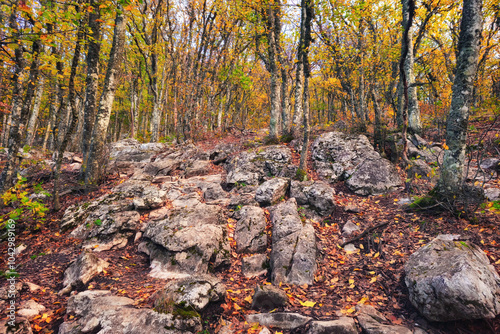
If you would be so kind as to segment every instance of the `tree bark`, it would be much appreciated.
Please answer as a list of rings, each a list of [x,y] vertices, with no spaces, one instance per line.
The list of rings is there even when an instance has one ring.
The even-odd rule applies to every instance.
[[[92,134],[94,126],[96,115],[99,74],[100,37],[101,37],[100,28],[100,12],[98,0],[89,0],[89,5],[95,9],[89,14],[89,23],[90,35],[88,36],[89,42],[87,52],[87,69],[86,86],[84,108],[84,112],[82,142],[82,146],[83,160],[81,173],[82,177],[86,173],[86,169],[88,165],[88,155],[90,147]]]
[[[470,103],[472,98],[472,90],[479,57],[483,19],[482,8],[482,0],[464,0],[463,7],[462,20],[460,26],[460,32],[458,44],[458,54],[455,78],[452,89],[452,99],[449,114],[447,119],[446,136],[446,144],[449,148],[445,151],[443,165],[441,171],[441,176],[438,186],[439,193],[447,198],[452,198],[462,191],[464,182],[464,174],[465,152]]]
[[[408,129],[410,133],[421,133],[421,128],[420,113],[417,96],[417,87],[411,85],[415,82],[413,67],[414,67],[414,58],[413,35],[413,30],[409,21],[409,0],[402,0],[403,16],[403,29],[406,29],[407,25],[409,24],[407,40],[407,53],[404,65],[405,74],[408,87],[407,89],[408,99],[407,105],[408,115]]]
[[[36,131],[36,125],[38,118],[41,103],[43,92],[43,86],[44,82],[43,78],[40,78],[36,91],[35,96],[35,100],[31,115],[29,119],[28,124],[26,131],[27,132],[25,144],[32,147],[34,138]]]
[[[97,184],[102,176],[103,172],[101,164],[105,151],[105,142],[116,89],[118,72],[122,57],[125,39],[125,20],[123,14],[123,9],[121,5],[117,5],[117,9],[112,46],[108,63],[108,67],[105,79],[103,90],[99,104],[96,120],[93,131],[91,144],[88,156],[87,167],[85,175],[85,182],[86,186]]]

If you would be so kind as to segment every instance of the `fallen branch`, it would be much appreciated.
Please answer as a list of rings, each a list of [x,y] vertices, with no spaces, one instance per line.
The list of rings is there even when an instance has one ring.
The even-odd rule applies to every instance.
[[[381,223],[380,223],[365,230],[357,236],[344,242],[339,246],[343,247],[348,244],[359,240],[361,239],[369,233],[379,228],[389,224],[389,221]]]

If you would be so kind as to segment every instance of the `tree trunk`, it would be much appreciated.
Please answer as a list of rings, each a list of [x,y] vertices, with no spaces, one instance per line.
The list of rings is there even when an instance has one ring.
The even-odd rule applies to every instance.
[[[377,151],[381,152],[383,151],[382,128],[381,113],[379,103],[379,99],[378,94],[375,88],[372,88],[371,92],[374,110],[375,118],[374,123],[374,146]]]
[[[311,23],[314,15],[313,0],[301,0],[301,21],[298,58],[302,60],[303,65],[304,79],[303,102],[303,108],[304,106],[303,115],[304,135],[298,171],[299,176],[302,176],[303,181],[307,176],[307,159],[310,133],[309,118],[309,87],[310,67],[308,55],[311,42]]]
[[[113,40],[103,91],[99,104],[96,120],[93,131],[91,144],[88,156],[87,167],[85,175],[85,185],[96,185],[99,181],[104,171],[101,164],[104,157],[106,135],[112,109],[117,82],[118,69],[121,61],[124,47],[125,37],[125,23],[122,6],[118,4],[115,22]]]
[[[35,95],[35,100],[32,112],[28,122],[26,139],[25,144],[29,146],[32,146],[34,138],[36,131],[36,121],[37,123],[43,92],[43,85],[44,81],[43,78],[40,78],[37,89]]]
[[[300,57],[300,49],[298,52],[298,58],[296,66],[295,91],[294,113],[291,132],[294,138],[299,138],[302,132],[301,129],[301,124],[303,117],[303,109],[302,105],[303,93],[303,60],[299,58]],[[299,42],[299,48],[301,47]]]
[[[100,12],[98,0],[89,0],[89,5],[95,9],[89,15],[89,28],[92,34],[88,37],[89,41],[87,52],[87,66],[86,89],[85,94],[82,145],[83,161],[81,173],[82,177],[86,173],[86,169],[88,165],[88,155],[90,147],[92,134],[94,126],[96,115],[99,74],[100,36],[101,38],[100,29]]]
[[[413,71],[414,63],[413,33],[413,28],[409,27],[407,41],[408,42],[407,49],[407,53],[404,65],[405,72],[408,88],[408,101],[407,105],[408,115],[408,129],[410,133],[420,133],[421,129],[420,112],[417,97],[417,88],[413,86],[415,80]],[[403,29],[405,29],[408,24],[409,14],[409,0],[402,0],[403,16]]]
[[[465,151],[467,135],[469,112],[469,108],[472,96],[473,84],[478,62],[481,38],[483,20],[482,9],[482,0],[464,0],[462,18],[458,46],[458,54],[455,78],[452,89],[452,98],[450,111],[447,119],[446,136],[446,144],[449,148],[445,151],[443,165],[441,171],[441,177],[437,187],[440,194],[447,198],[452,198],[460,193],[463,188],[464,176]]]

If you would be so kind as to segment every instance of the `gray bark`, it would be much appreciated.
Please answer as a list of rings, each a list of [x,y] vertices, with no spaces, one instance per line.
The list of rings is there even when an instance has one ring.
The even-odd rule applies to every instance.
[[[445,150],[443,165],[441,171],[441,177],[438,186],[439,192],[446,197],[451,198],[462,190],[464,178],[463,174],[464,170],[466,141],[469,113],[469,108],[472,97],[473,84],[478,63],[483,20],[482,9],[482,0],[464,0],[462,17],[458,47],[458,54],[455,79],[452,89],[452,99],[450,111],[447,119],[446,138],[446,143],[449,149]]]
[[[100,164],[104,156],[106,136],[111,114],[116,89],[119,66],[122,60],[125,38],[125,20],[123,14],[123,9],[121,5],[117,5],[117,14],[116,14],[112,48],[110,52],[110,56],[102,94],[100,100],[96,120],[93,131],[91,144],[88,156],[87,167],[85,175],[85,185],[94,185],[98,183],[104,171]]]
[[[32,112],[28,122],[28,125],[26,131],[27,132],[25,145],[32,146],[34,138],[36,131],[36,123],[38,119],[39,112],[43,93],[43,86],[44,82],[43,78],[40,78],[36,91],[35,96],[35,100]]]

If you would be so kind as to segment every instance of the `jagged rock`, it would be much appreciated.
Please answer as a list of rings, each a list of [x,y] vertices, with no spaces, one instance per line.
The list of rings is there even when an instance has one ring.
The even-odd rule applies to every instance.
[[[363,210],[357,206],[353,205],[347,205],[344,207],[344,211],[346,212],[353,213],[359,213]]]
[[[277,312],[275,313],[263,313],[246,315],[245,317],[247,322],[251,324],[256,323],[262,326],[270,326],[288,330],[295,329],[304,325],[313,318],[305,316],[295,313],[289,313]]]
[[[226,167],[228,173],[226,182],[231,185],[238,184],[257,185],[263,181],[265,176],[277,176],[283,168],[291,162],[291,150],[285,146],[276,145],[267,147],[261,149],[242,152],[235,157],[231,158]]]
[[[386,193],[391,191],[402,185],[402,182],[395,167],[387,160],[382,158],[378,158],[374,159],[367,159],[356,166],[356,169],[346,181],[348,188],[357,194],[362,195],[374,195]]]
[[[82,292],[69,298],[68,303],[67,312],[76,316],[78,320],[71,322],[66,322],[61,325],[59,329],[59,334],[73,334],[94,333],[98,334],[113,333],[119,333],[140,334],[147,333],[170,334],[181,334],[196,333],[202,330],[201,320],[198,314],[185,312],[184,313],[164,314],[148,309],[140,309],[134,308],[134,301],[129,298],[111,295],[110,291],[95,290]]]
[[[372,306],[368,305],[357,305],[356,309],[359,313],[357,317],[359,323],[365,333],[370,334],[412,334],[412,331],[407,328],[403,326],[395,325],[387,325],[380,323],[388,320]]]
[[[279,307],[283,307],[287,304],[289,299],[286,293],[282,290],[276,287],[269,285],[257,285],[254,290],[254,296],[253,294],[252,304],[251,308],[255,310],[260,310],[269,311]]]
[[[32,292],[32,293],[42,289],[42,287],[36,284],[28,282],[24,282],[24,286],[25,285],[27,286],[29,291]]]
[[[257,254],[242,258],[242,272],[245,277],[250,278],[259,276],[267,274],[267,258],[266,254]]]
[[[129,138],[129,139],[122,140],[111,144],[110,147],[110,159],[117,161],[134,161],[138,162],[148,160],[154,155],[167,149],[167,145],[160,143],[152,143],[140,144],[137,140]]]
[[[237,222],[235,227],[234,238],[236,242],[236,251],[239,253],[256,253],[264,251],[267,249],[267,234],[265,233],[266,225],[266,220],[264,212],[261,208],[252,206],[244,206],[237,214],[240,218]]]
[[[315,321],[311,322],[311,325],[307,334],[328,334],[332,333],[339,334],[358,334],[360,333],[356,326],[355,322],[353,318],[345,317],[341,317],[337,320],[325,321]]]
[[[396,170],[389,161],[381,157],[373,148],[367,138],[363,135],[349,135],[338,132],[332,132],[323,134],[315,140],[312,146],[312,158],[316,169],[321,178],[333,182],[340,180],[347,180],[346,183],[349,188],[356,193],[362,195],[378,194],[390,191],[402,184]]]
[[[320,181],[305,181],[307,182],[291,181],[290,196],[296,199],[298,205],[308,205],[315,210],[322,216],[327,216],[331,214],[335,208],[334,197],[334,191],[327,183]]]
[[[63,289],[58,293],[63,294],[69,293],[71,290],[80,288],[85,285],[105,268],[109,267],[109,263],[98,258],[95,254],[83,251],[71,265],[66,270],[64,274],[63,285]]]
[[[8,318],[7,320],[1,320],[0,323],[0,334],[33,334],[30,323],[29,323],[28,319],[25,318],[21,316],[14,316],[13,319]],[[14,326],[11,326],[11,322],[14,322]]]
[[[247,186],[240,189],[234,190],[231,192],[230,197],[229,208],[238,210],[245,206],[260,206],[255,199],[255,187]]]
[[[282,178],[273,178],[263,183],[257,188],[255,196],[255,200],[259,203],[263,205],[268,205],[275,204],[286,195],[288,189],[289,183],[288,179]]]
[[[226,294],[226,289],[221,280],[213,276],[207,275],[197,275],[169,282],[161,291],[157,293],[154,305],[156,310],[163,313],[167,312],[172,306],[179,307],[183,309],[193,309],[197,311],[201,311],[206,308],[209,303],[224,301]]]
[[[190,165],[186,167],[185,172],[184,174],[186,178],[189,178],[195,176],[200,176],[209,174],[211,171],[211,165],[210,161],[198,160],[194,160]]]
[[[359,250],[354,244],[350,243],[348,244],[347,244],[343,247],[344,249],[348,254],[353,253],[357,253]]]
[[[405,282],[409,290],[409,298],[413,305],[428,319],[432,321],[449,321],[467,319],[493,318],[500,313],[500,278],[485,254],[478,246],[466,241],[453,240],[457,237],[441,235],[411,255],[405,266],[406,277]]]
[[[272,241],[272,250],[270,258],[271,276],[273,284],[285,283],[298,284],[312,284],[316,267],[316,252],[315,233],[312,224],[302,222],[297,211],[296,199],[292,198],[286,202],[283,202],[272,208],[271,219],[273,224]]]
[[[174,278],[185,277],[194,273],[202,274],[208,271],[209,262],[212,261],[215,268],[228,263],[230,251],[222,208],[218,206],[208,205],[200,202],[192,206],[180,207],[171,210],[166,219],[148,222],[145,228],[143,237],[147,240],[139,245],[139,250],[144,252],[150,256],[152,270],[150,275],[159,278]]]
[[[178,160],[164,159],[162,160],[157,160],[154,162],[149,163],[144,166],[144,173],[155,177],[160,176],[166,176],[171,175],[171,173],[177,170],[181,167],[182,161]]]
[[[228,143],[230,144],[222,143],[216,146],[211,152],[210,150],[209,156],[210,160],[212,160],[214,164],[219,165],[217,164],[225,163],[231,154],[235,152],[237,148],[234,144]]]
[[[40,314],[40,312],[44,311],[46,310],[45,306],[42,305],[38,303],[32,299],[29,299],[29,300],[22,304],[20,308],[17,312],[17,315],[28,319],[29,320],[33,319],[36,316]]]

